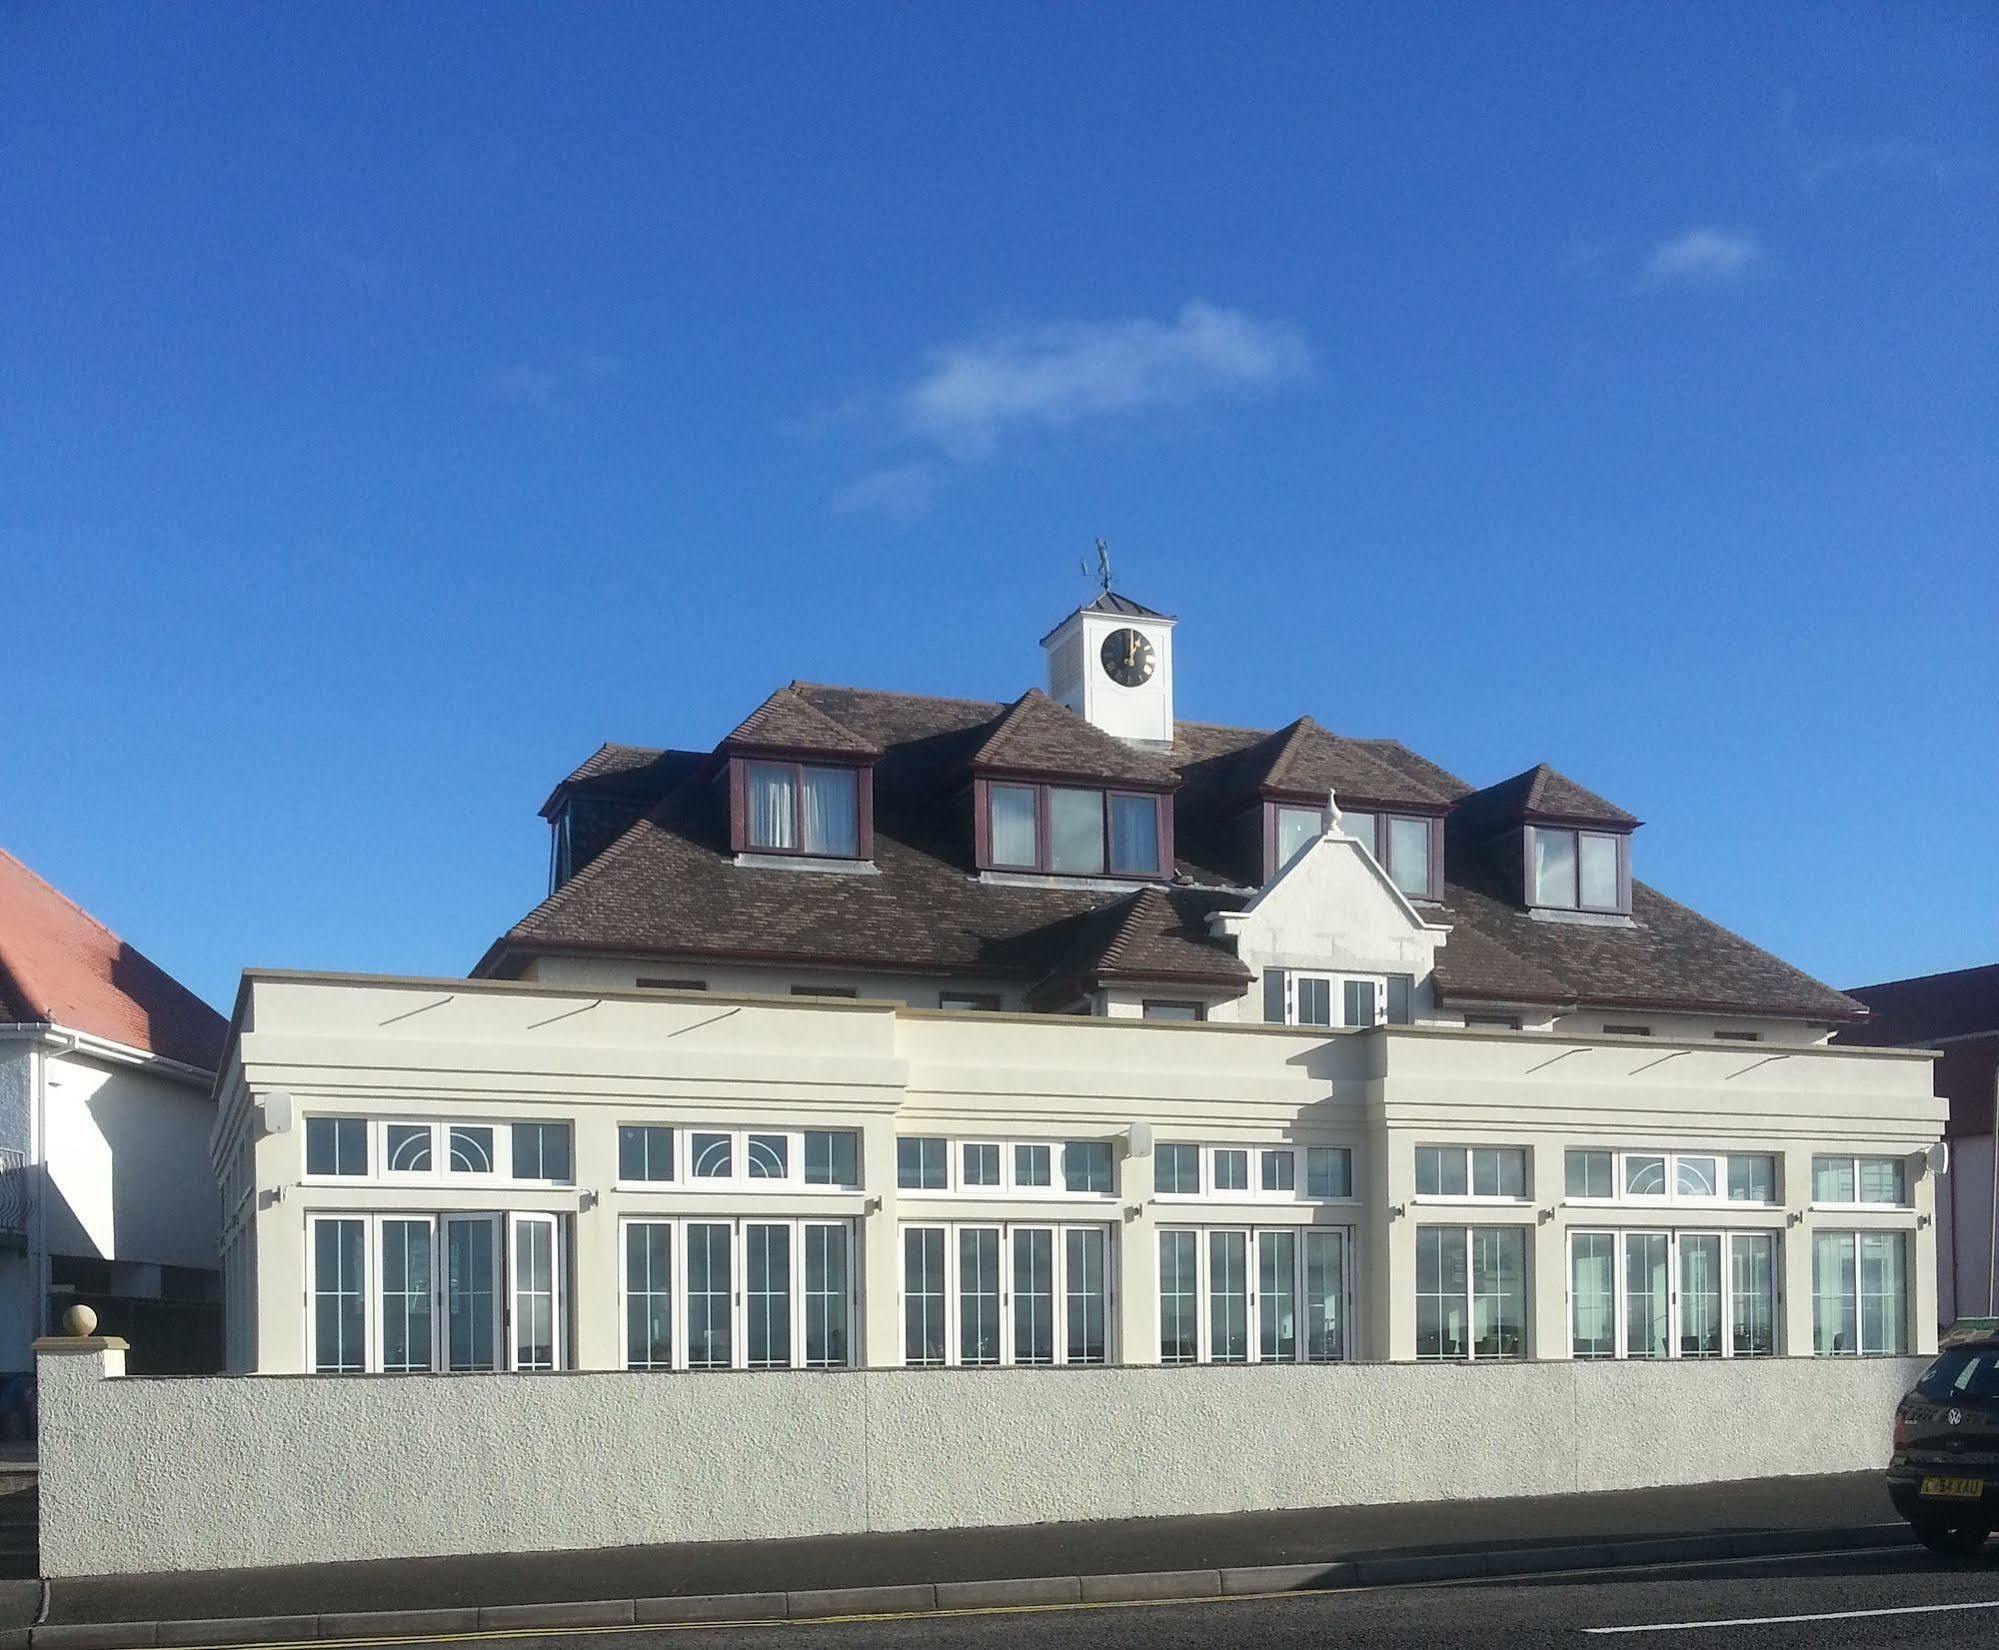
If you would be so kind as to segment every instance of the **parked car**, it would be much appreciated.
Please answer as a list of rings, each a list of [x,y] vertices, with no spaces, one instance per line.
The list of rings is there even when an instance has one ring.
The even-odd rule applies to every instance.
[[[1965,1557],[1977,1550],[1999,1522],[1999,1336],[1986,1336],[1946,1347],[1899,1403],[1894,1424],[1894,1451],[1888,1471],[1888,1490],[1898,1512],[1908,1520],[1919,1540],[1936,1552]]]

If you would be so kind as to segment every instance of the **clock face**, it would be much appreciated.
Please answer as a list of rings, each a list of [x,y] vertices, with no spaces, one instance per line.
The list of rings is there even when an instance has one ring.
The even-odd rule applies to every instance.
[[[1137,630],[1128,627],[1117,630],[1106,636],[1101,649],[1101,662],[1106,673],[1114,682],[1126,687],[1137,687],[1150,679],[1156,667],[1156,659],[1151,642]]]

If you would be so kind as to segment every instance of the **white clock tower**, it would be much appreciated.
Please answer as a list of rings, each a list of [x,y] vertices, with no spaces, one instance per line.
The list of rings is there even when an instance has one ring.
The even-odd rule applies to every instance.
[[[1174,732],[1172,634],[1176,620],[1108,590],[1094,601],[1078,609],[1042,639],[1048,662],[1048,694],[1109,734],[1147,745],[1170,745]]]

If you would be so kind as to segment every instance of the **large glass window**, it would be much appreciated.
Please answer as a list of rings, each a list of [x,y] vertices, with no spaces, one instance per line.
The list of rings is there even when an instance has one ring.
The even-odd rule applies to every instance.
[[[910,1365],[1084,1364],[1107,1362],[1109,1325],[1108,1228],[1102,1226],[975,1224],[903,1226],[904,1362]]]
[[[683,1229],[686,1264],[686,1306],[687,1340],[684,1364],[690,1369],[731,1368],[734,1362],[734,1228],[729,1222],[688,1222]]]
[[[1756,1232],[1576,1231],[1570,1233],[1571,1353],[1578,1358],[1628,1357],[1636,1359],[1767,1356],[1775,1353],[1775,1234]]]
[[[933,1137],[905,1137],[897,1140],[898,1188],[905,1190],[944,1190],[948,1188],[948,1159],[945,1140]]]
[[[994,785],[989,788],[990,822],[989,849],[994,866],[1036,869],[1040,863],[1037,800],[1038,792],[1034,787]]]
[[[1347,1357],[1348,1290],[1347,1233],[1344,1228],[1290,1227],[1166,1229],[1159,1233],[1161,1356],[1164,1363],[1327,1362]]]
[[[1201,1190],[1200,1160],[1202,1150],[1198,1145],[1179,1143],[1164,1143],[1155,1147],[1154,1160],[1155,1189],[1158,1193],[1177,1195],[1198,1195]]]
[[[750,1368],[784,1368],[792,1365],[792,1228],[788,1224],[757,1222],[744,1225],[744,1290],[746,1366]]]
[[[1041,871],[1060,875],[1158,877],[1164,868],[1162,801],[1157,794],[1055,785],[991,784],[986,785],[986,861],[992,868]]]
[[[851,1360],[853,1293],[850,1222],[808,1219],[647,1218],[624,1223],[625,1360],[628,1368],[697,1370],[844,1367]],[[684,1266],[678,1277],[672,1264],[677,1249]]]
[[[1536,824],[1530,830],[1531,897],[1534,904],[1547,907],[1607,911],[1622,910],[1623,903],[1619,867],[1620,839],[1614,834],[1586,832]]]
[[[1419,1227],[1417,1231],[1416,1336],[1418,1359],[1508,1359],[1524,1357],[1526,1349],[1526,1310],[1525,1229],[1513,1227]]]
[[[749,762],[745,764],[746,819],[743,839],[750,849],[771,852],[791,852],[830,857],[856,857],[860,851],[859,774],[853,767],[812,766],[785,762]]]
[[[631,1221],[625,1227],[626,1367],[634,1369],[669,1369],[673,1367],[673,1302],[672,1265],[673,1231],[670,1223],[662,1221]]]
[[[507,1368],[550,1369],[562,1366],[564,1329],[560,1263],[562,1227],[559,1217],[545,1214],[426,1213],[310,1216],[308,1228],[310,1366],[319,1373],[479,1371],[500,1367],[502,1278],[512,1299],[517,1334],[507,1349]]]
[[[673,1176],[673,1130],[669,1127],[645,1125],[621,1125],[619,1131],[619,1180],[627,1182],[672,1181]]]
[[[565,1122],[528,1122],[511,1125],[512,1177],[519,1180],[540,1180],[566,1183],[572,1179],[570,1125]]]
[[[1179,1199],[1202,1197],[1232,1203],[1248,1201],[1281,1202],[1340,1200],[1352,1197],[1352,1149],[1332,1146],[1292,1147],[1213,1147],[1165,1141],[1154,1148],[1154,1190],[1159,1195]]]
[[[1114,1147],[1109,1140],[1009,1142],[989,1140],[948,1140],[942,1137],[901,1137],[897,1143],[899,1189],[906,1191],[957,1194],[984,1198],[1110,1196],[1114,1187]]]
[[[1906,1271],[1906,1237],[1900,1232],[1820,1233],[1813,1239],[1814,1350],[1821,1355],[1901,1354],[1907,1351],[1909,1308]]]
[[[1431,843],[1430,822],[1423,818],[1392,817],[1387,820],[1389,857],[1386,868],[1397,887],[1412,898],[1427,898],[1431,888],[1430,849]]]
[[[1067,1141],[1062,1146],[1062,1164],[1065,1189],[1070,1192],[1109,1194],[1112,1190],[1112,1149],[1109,1141]]]

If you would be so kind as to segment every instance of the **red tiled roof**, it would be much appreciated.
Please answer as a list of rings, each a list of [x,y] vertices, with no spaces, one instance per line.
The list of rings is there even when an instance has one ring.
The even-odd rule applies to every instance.
[[[0,849],[0,1022],[53,1023],[209,1071],[217,1069],[228,1024],[220,1014],[8,853]]]

